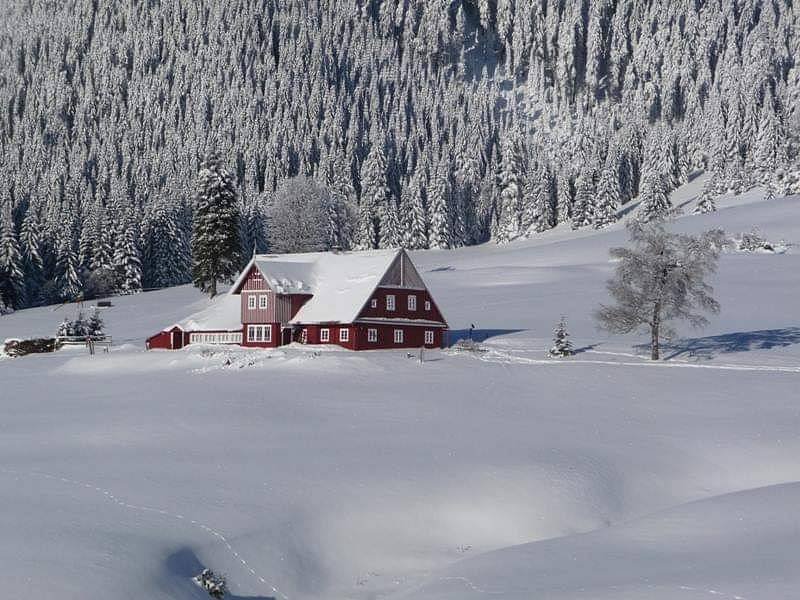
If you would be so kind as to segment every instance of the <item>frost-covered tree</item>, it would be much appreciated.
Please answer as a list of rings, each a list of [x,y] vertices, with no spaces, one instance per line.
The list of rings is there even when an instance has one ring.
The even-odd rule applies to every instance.
[[[402,246],[407,249],[422,249],[428,247],[424,193],[418,177],[414,175],[408,185],[404,187],[401,195],[400,216],[402,227]]]
[[[20,308],[24,302],[25,288],[22,256],[20,252],[18,239],[15,230],[10,206],[6,205],[0,213],[0,297],[6,306],[12,308]]]
[[[667,231],[662,221],[643,223],[633,220],[629,227],[631,247],[617,247],[610,250],[611,257],[619,261],[613,278],[608,281],[608,291],[615,304],[603,305],[594,314],[601,327],[612,333],[625,334],[645,327],[650,333],[651,359],[660,359],[660,340],[673,334],[667,323],[674,320],[687,320],[693,327],[700,327],[708,323],[702,312],[719,313],[719,304],[713,297],[713,288],[706,282],[707,277],[715,272],[724,237],[722,231],[710,231],[697,236],[677,234]]]
[[[125,294],[132,294],[142,291],[142,273],[141,254],[139,246],[139,237],[136,225],[132,219],[128,219],[123,225],[114,252],[114,269],[116,273],[117,286],[119,291]]]
[[[573,355],[574,351],[567,330],[565,317],[563,315],[558,324],[553,331],[554,336],[553,341],[553,346],[548,353],[552,357],[565,357]]]
[[[613,169],[607,166],[602,170],[597,188],[597,194],[594,224],[595,228],[602,228],[616,222],[618,211],[621,205],[619,181]]]
[[[650,171],[645,175],[640,194],[641,204],[638,213],[638,218],[643,222],[647,222],[665,218],[671,209],[672,205],[665,188],[663,177],[654,171]]]
[[[269,242],[271,250],[276,253],[308,252],[323,251],[331,248],[329,212],[333,200],[328,189],[317,181],[305,176],[299,176],[283,181],[279,186],[268,210],[269,230]]]
[[[443,173],[439,169],[434,176],[429,194],[429,216],[428,247],[435,249],[442,249],[451,247],[451,241],[447,197],[447,182]]]
[[[239,224],[240,219],[237,202],[237,196],[232,175],[227,171],[216,154],[211,154],[203,161],[197,177],[194,205],[193,228],[191,244],[192,256],[192,279],[195,286],[213,297],[217,295],[217,284],[230,279],[238,273],[241,261],[241,248]]]

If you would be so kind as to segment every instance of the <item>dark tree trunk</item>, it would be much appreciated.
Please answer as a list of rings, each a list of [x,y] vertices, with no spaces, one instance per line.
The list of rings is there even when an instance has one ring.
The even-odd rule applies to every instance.
[[[659,338],[660,322],[660,308],[661,310],[660,302],[657,302],[654,307],[653,318],[651,325],[651,360],[659,360],[660,356]]]

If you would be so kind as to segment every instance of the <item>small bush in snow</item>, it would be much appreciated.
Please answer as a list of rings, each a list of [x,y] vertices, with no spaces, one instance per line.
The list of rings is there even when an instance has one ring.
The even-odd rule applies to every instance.
[[[200,574],[193,578],[196,584],[206,590],[211,597],[216,599],[220,599],[224,598],[228,591],[225,576],[216,574],[209,569],[204,569]]]
[[[552,357],[563,357],[572,356],[574,353],[571,341],[568,339],[569,337],[566,327],[565,317],[562,316],[560,322],[553,330],[554,336],[554,344],[548,353]]]
[[[753,229],[750,233],[742,233],[738,238],[734,238],[735,247],[738,251],[745,252],[764,252],[773,253],[785,250],[785,245],[772,243],[762,236],[757,229]]]

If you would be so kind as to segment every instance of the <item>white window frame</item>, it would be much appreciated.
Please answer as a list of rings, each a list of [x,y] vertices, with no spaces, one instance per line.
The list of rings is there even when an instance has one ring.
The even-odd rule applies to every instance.
[[[266,295],[260,295],[259,298],[259,309],[264,310],[268,308],[268,296]]]
[[[255,310],[257,306],[257,302],[256,297],[254,294],[250,294],[249,296],[248,294],[248,310]]]
[[[301,343],[303,344],[307,344],[308,342],[308,332],[307,328],[303,328],[301,334]]]
[[[425,310],[426,311],[430,311],[431,309],[431,302],[426,300],[424,304]]]
[[[434,344],[435,336],[435,332],[432,330],[426,330],[424,336],[426,346],[427,345],[432,345]]]
[[[377,343],[378,339],[378,330],[375,328],[368,328],[367,333],[367,341],[370,343]]]
[[[347,328],[341,328],[339,331],[339,341],[345,343],[349,342],[349,329]]]
[[[378,304],[378,299],[376,298],[372,298],[371,301],[371,308],[377,308]]]
[[[394,329],[394,343],[396,344],[400,344],[404,343],[404,331],[401,329]]]
[[[330,342],[330,329],[328,328],[321,328],[320,331],[320,342],[322,343],[326,343]]]
[[[416,311],[417,309],[417,298],[415,294],[410,294],[407,298],[407,302],[408,310],[411,311]]]
[[[271,333],[272,329],[271,325],[248,325],[247,330],[247,340],[251,343],[271,343]]]
[[[386,296],[386,310],[389,311],[395,311],[396,309],[396,299],[395,295],[391,294]]]

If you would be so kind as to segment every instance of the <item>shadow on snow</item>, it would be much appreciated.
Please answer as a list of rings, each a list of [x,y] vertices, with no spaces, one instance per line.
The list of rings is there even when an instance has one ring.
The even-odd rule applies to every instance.
[[[709,359],[719,354],[764,350],[800,344],[800,327],[789,327],[787,328],[733,333],[697,338],[684,339],[662,345],[665,360],[685,356],[704,359]]]
[[[447,332],[446,346],[450,347],[460,340],[464,340],[471,339],[477,342],[481,342],[493,337],[511,334],[526,331],[523,329],[471,329],[460,329],[458,330],[451,330]]]

